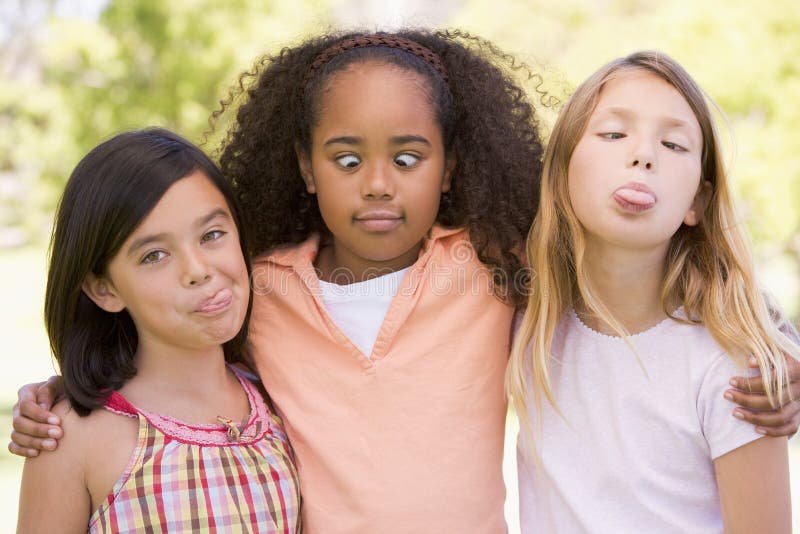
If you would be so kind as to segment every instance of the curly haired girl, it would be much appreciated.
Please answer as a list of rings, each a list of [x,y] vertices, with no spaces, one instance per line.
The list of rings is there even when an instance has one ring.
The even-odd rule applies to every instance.
[[[410,31],[369,36],[358,34],[335,34],[314,38],[294,48],[284,48],[278,56],[265,56],[256,70],[241,77],[242,87],[250,77],[257,81],[247,92],[248,102],[240,107],[220,159],[222,170],[234,183],[254,233],[249,242],[254,257],[279,245],[301,243],[314,234],[331,237],[330,223],[320,209],[318,196],[308,190],[299,164],[312,155],[313,134],[327,110],[338,108],[327,96],[339,71],[356,70],[361,63],[378,63],[386,66],[383,75],[390,87],[395,78],[412,78],[421,99],[414,112],[428,113],[439,129],[437,140],[449,162],[450,190],[442,195],[431,216],[440,226],[466,228],[481,261],[497,269],[497,279],[513,304],[523,304],[519,289],[507,284],[520,269],[520,259],[514,251],[524,239],[537,207],[539,167],[543,149],[532,107],[523,89],[511,78],[511,70],[523,68],[489,42],[463,33]],[[375,95],[380,111],[390,103],[386,95]],[[415,46],[430,53],[427,58],[407,49]],[[411,45],[395,44],[394,39],[407,40]]]
[[[263,380],[283,416],[299,461],[304,526],[313,532],[500,532],[504,530],[502,460],[505,411],[503,383],[514,304],[522,302],[519,249],[536,210],[541,146],[532,106],[509,72],[516,65],[487,42],[459,33],[410,32],[321,36],[267,58],[251,76],[257,79],[238,113],[220,159],[223,171],[234,183],[252,238],[254,300],[251,340],[253,356]]]

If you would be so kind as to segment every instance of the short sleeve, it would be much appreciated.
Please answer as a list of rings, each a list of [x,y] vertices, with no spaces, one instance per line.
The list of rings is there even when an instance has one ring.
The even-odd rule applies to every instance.
[[[703,433],[708,444],[712,460],[764,436],[755,431],[755,426],[733,416],[734,404],[723,397],[724,393],[730,386],[729,381],[731,377],[755,373],[741,367],[728,355],[724,353],[714,359],[709,366],[701,384],[697,400],[697,408]]]

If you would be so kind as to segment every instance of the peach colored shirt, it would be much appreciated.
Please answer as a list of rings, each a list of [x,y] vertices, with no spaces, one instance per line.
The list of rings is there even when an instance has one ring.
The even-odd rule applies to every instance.
[[[316,237],[294,247],[280,249],[255,261],[253,276],[254,299],[250,330],[250,341],[261,378],[281,414],[295,452],[301,484],[303,525],[307,533],[497,533],[506,531],[503,510],[505,491],[502,475],[503,436],[506,407],[503,390],[513,310],[490,293],[489,274],[473,253],[466,231],[434,227],[417,260],[402,281],[384,319],[370,359],[360,352],[336,326],[322,305],[317,274],[312,264],[319,244]]]

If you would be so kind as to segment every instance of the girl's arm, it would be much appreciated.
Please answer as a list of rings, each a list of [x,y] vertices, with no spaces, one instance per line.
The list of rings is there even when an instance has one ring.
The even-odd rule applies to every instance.
[[[70,428],[75,436],[64,441],[57,451],[34,458],[30,458],[25,461],[22,478],[17,529],[18,533],[33,532],[75,532],[85,533],[89,522],[91,507],[91,498],[85,482],[86,477],[81,444],[80,429],[70,420]]]
[[[725,533],[751,533],[756,532],[766,534],[791,533],[791,507],[787,442],[785,437],[776,438],[766,437],[751,442],[717,458],[714,463],[719,492],[724,527]]]

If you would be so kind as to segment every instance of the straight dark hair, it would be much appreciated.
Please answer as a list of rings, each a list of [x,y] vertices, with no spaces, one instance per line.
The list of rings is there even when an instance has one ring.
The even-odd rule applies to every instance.
[[[66,395],[79,415],[84,416],[103,405],[107,396],[136,374],[134,359],[138,344],[138,336],[134,323],[126,310],[112,314],[97,306],[81,289],[88,273],[101,276],[124,243],[172,185],[195,171],[203,172],[225,198],[239,231],[240,246],[250,274],[250,263],[245,251],[244,227],[231,185],[218,168],[202,150],[173,132],[156,127],[119,134],[97,146],[80,161],[69,178],[57,210],[50,246],[49,267],[45,300],[45,322],[52,352],[62,372]],[[241,362],[252,298],[243,325],[237,335],[223,345],[226,362]]]

